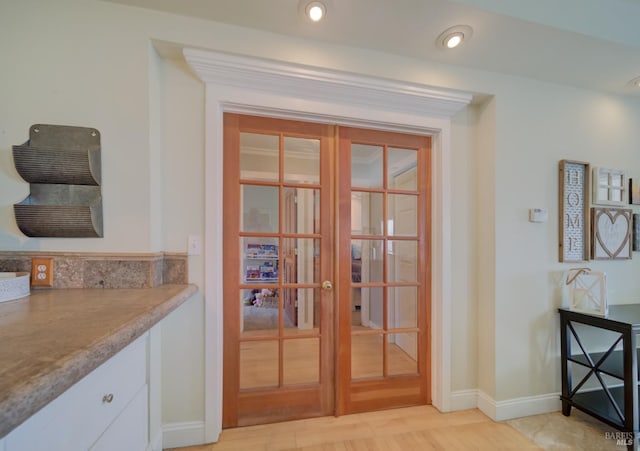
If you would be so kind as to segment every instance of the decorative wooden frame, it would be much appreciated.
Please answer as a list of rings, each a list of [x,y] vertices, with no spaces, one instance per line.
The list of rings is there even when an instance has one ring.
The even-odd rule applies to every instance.
[[[593,172],[592,186],[593,188],[592,200],[593,204],[602,205],[608,205],[619,206],[627,204],[627,200],[628,196],[627,192],[628,188],[627,184],[625,171],[620,169],[611,169],[599,167],[594,167]],[[606,183],[601,182],[602,177],[606,179]]]
[[[576,268],[568,270],[566,283],[569,287],[569,298],[570,310],[584,313],[597,315],[605,317],[608,315],[608,301],[607,294],[606,273],[593,271],[589,268]]]
[[[590,242],[590,217],[589,213],[590,201],[590,164],[585,162],[568,160],[560,160],[559,165],[559,262],[583,262],[589,260]]]
[[[593,260],[623,260],[632,258],[632,210],[628,209],[614,208],[592,208],[592,237],[591,255]]]

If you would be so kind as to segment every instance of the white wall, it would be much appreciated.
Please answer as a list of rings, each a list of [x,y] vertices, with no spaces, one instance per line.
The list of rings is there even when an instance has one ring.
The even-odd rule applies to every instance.
[[[147,11],[94,0],[0,0],[0,249],[132,252],[185,251],[188,234],[203,234],[204,87],[182,62],[158,57],[150,47],[152,39],[229,52],[264,57],[485,94],[483,102],[458,115],[453,122],[453,267],[457,270],[453,288],[454,339],[452,345],[454,390],[479,389],[497,401],[559,392],[557,309],[560,303],[556,273],[572,266],[557,263],[557,161],[566,157],[627,170],[640,177],[639,129],[640,107],[636,101],[539,82],[249,30],[243,28]],[[12,205],[27,196],[28,188],[12,167],[11,145],[25,142],[30,124],[37,122],[97,127],[102,133],[103,188],[105,231],[104,239],[26,239],[14,225]],[[203,346],[202,293],[174,314],[163,328],[165,397],[164,422],[201,422],[203,415]],[[640,256],[629,262],[591,263],[592,268],[608,271],[612,303],[633,302],[640,288]],[[527,222],[527,210],[533,207],[549,208],[550,221],[542,225]],[[202,287],[203,257],[190,257],[190,279]]]
[[[475,266],[476,274],[468,283],[477,283],[477,305],[478,317],[476,321],[478,350],[478,388],[491,397],[495,397],[496,389],[496,281],[495,266],[496,262],[495,199],[495,188],[496,116],[496,102],[494,97],[477,108],[477,124],[475,135],[477,165],[476,176],[476,195],[471,197],[476,201],[477,222]]]
[[[478,285],[476,274],[478,270],[476,236],[478,228],[478,202],[475,194],[478,190],[478,181],[477,171],[478,165],[483,159],[482,150],[478,145],[475,132],[478,128],[479,113],[480,105],[471,105],[452,118],[452,143],[453,160],[457,162],[464,161],[464,165],[456,164],[449,175],[453,181],[452,186],[452,196],[454,200],[452,207],[452,234],[455,238],[452,243],[452,258],[455,262],[452,274],[452,297],[454,304],[452,310],[452,361],[453,369],[451,387],[455,391],[478,387],[477,369],[478,365]],[[486,326],[479,329],[486,333]]]
[[[104,7],[101,3],[69,1],[55,2],[34,1],[16,2],[3,0],[0,9],[2,70],[0,76],[2,89],[0,151],[2,155],[2,189],[0,193],[0,245],[3,249],[44,250],[143,251],[154,250],[151,230],[149,104],[148,41],[140,37],[133,22],[110,7]],[[52,239],[26,240],[17,229],[12,214],[12,204],[19,202],[28,194],[29,188],[12,169],[11,145],[24,143],[28,138],[29,126],[35,123],[44,123],[96,127],[102,136],[103,206],[105,239],[60,240]]]
[[[640,130],[635,126],[640,118],[640,110],[637,103],[600,94],[536,83],[528,83],[525,90],[516,85],[497,98],[496,192],[496,398],[500,400],[559,391],[559,362],[557,357],[559,342],[557,309],[561,304],[557,273],[573,266],[558,263],[558,202],[557,161],[564,158],[588,161],[595,165],[626,169],[633,176],[640,176]],[[631,261],[589,262],[591,268],[605,271],[609,274],[610,300],[613,304],[637,302],[640,289],[640,255]],[[528,223],[527,208],[548,207],[550,220],[545,224]]]
[[[163,171],[160,177],[160,190],[163,209],[162,221],[163,227],[163,250],[174,252],[185,252],[188,235],[204,236],[204,130],[204,86],[191,75],[184,61],[161,59],[154,51],[158,73],[161,83],[157,94],[161,105],[160,113],[161,127],[159,131],[162,150]],[[204,417],[204,322],[203,313],[204,261],[203,256],[189,256],[189,281],[198,285],[201,289],[193,298],[165,320],[162,327],[163,365],[163,423],[168,424],[200,422]]]

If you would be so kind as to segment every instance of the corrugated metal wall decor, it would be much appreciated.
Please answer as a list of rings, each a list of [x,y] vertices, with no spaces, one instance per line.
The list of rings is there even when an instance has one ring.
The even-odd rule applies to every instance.
[[[93,128],[40,124],[30,126],[29,140],[22,145],[13,145],[13,155],[16,168],[21,177],[30,184],[30,195],[14,207],[17,225],[24,234],[31,237],[103,237],[101,181],[101,152],[99,131]]]

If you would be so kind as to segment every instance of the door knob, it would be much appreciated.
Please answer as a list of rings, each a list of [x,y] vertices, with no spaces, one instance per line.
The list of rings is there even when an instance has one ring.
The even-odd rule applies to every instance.
[[[333,285],[331,281],[327,280],[324,280],[322,284],[322,289],[329,291],[333,289]]]

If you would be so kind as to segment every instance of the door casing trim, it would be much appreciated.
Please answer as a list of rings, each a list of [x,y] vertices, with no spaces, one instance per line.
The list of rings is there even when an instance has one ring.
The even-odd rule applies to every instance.
[[[205,84],[205,255],[204,302],[205,442],[216,442],[221,431],[222,417],[222,398],[223,332],[222,271],[223,142],[223,113],[231,112],[425,135],[432,137],[432,263],[431,386],[432,404],[441,411],[452,410],[451,363],[452,329],[451,325],[452,283],[451,250],[451,117],[471,102],[471,94],[435,89],[427,86],[296,64],[194,49],[183,49],[183,54],[188,64]]]

